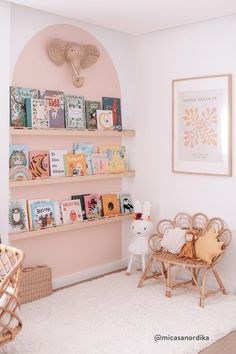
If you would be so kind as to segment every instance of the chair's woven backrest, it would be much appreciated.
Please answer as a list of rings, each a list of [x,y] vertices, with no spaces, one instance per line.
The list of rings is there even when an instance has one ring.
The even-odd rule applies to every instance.
[[[21,270],[24,258],[24,254],[21,250],[8,246],[0,245],[0,303],[5,305],[0,306],[0,346],[14,339],[15,335],[22,329],[22,323],[19,317],[19,309],[20,305],[18,296],[19,286],[19,274]]]

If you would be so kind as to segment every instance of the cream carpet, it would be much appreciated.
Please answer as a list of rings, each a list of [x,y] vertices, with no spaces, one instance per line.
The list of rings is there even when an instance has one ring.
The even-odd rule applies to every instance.
[[[232,295],[225,296],[220,294],[208,299],[204,309],[198,307],[198,294],[188,289],[179,289],[175,291],[173,296],[170,300],[164,296],[164,287],[161,281],[150,282],[140,289],[136,287],[140,273],[133,274],[127,278],[123,272],[106,276],[97,280],[90,281],[56,292],[50,297],[22,306],[22,313],[24,324],[24,328],[15,341],[0,349],[0,353],[9,354],[153,354],[193,354],[198,352],[236,328],[236,297]],[[201,335],[208,336],[210,340],[178,340],[154,341],[154,336],[158,334],[165,336],[196,336]]]

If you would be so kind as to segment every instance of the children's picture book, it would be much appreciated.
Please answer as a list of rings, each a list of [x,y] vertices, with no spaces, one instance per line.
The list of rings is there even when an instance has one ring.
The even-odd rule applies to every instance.
[[[38,201],[31,203],[31,221],[32,229],[35,230],[43,229],[55,226],[55,222],[54,203],[51,201]]]
[[[88,195],[90,194],[80,194],[82,195],[77,195],[71,196],[71,199],[74,200],[80,200],[81,208],[82,212],[83,220],[87,219],[86,215],[85,204],[84,200],[84,196]]]
[[[28,145],[22,144],[10,144],[9,149],[9,168],[22,166],[25,167],[29,167],[29,152]]]
[[[29,168],[22,166],[16,166],[11,168],[10,167],[9,174],[9,179],[14,180],[31,180],[32,178],[32,174],[29,169]]]
[[[134,209],[131,197],[129,193],[120,193],[120,206],[122,214],[133,213],[134,211]]]
[[[64,112],[64,95],[62,91],[48,90],[38,90],[38,98],[46,100],[48,105],[48,112],[49,124],[50,128],[63,128],[65,127]]]
[[[102,154],[94,153],[96,154],[92,154],[92,162],[93,174],[104,174],[108,173],[108,159],[106,154]]]
[[[67,154],[67,150],[51,150],[49,151],[50,169],[50,175],[53,176],[65,176],[64,156],[65,155]]]
[[[30,151],[29,154],[29,168],[32,174],[32,177],[35,178],[39,178],[48,177],[49,175],[49,156],[48,151]]]
[[[65,96],[65,116],[66,128],[75,128],[81,130],[85,130],[86,128],[85,107],[85,101],[83,96],[72,96],[69,95]]]
[[[57,201],[54,201],[53,203],[54,207],[55,223],[56,226],[59,226],[63,224],[63,219],[62,215],[61,202]]]
[[[87,174],[90,175],[94,174],[93,173],[92,166],[92,158],[91,154],[93,153],[94,149],[94,148],[93,144],[87,143],[77,143],[73,144],[73,153],[76,154],[84,154],[86,159]]]
[[[19,232],[28,231],[29,229],[28,217],[26,200],[24,199],[18,199],[16,200],[10,200],[9,207],[9,212],[8,216],[9,224],[9,232],[11,233],[15,233]]]
[[[87,220],[88,219],[98,218],[101,217],[101,202],[98,194],[91,194],[89,195],[85,195],[84,198],[85,208]]]
[[[97,129],[104,130],[112,130],[113,128],[113,120],[112,111],[110,110],[97,110]]]
[[[102,99],[103,105],[103,109],[106,110],[111,110],[112,112],[113,118],[113,122],[114,130],[122,131],[122,126],[121,111],[121,107],[120,98],[103,97]]]
[[[119,214],[120,214],[120,206],[119,199],[117,195],[118,194],[105,194],[101,196],[102,200],[103,214],[105,216],[113,216]]]
[[[48,198],[45,198],[41,199],[37,199],[27,200],[27,206],[28,214],[29,226],[30,230],[33,230],[32,223],[31,207],[31,205],[36,203],[37,202],[50,202],[50,199]]]
[[[17,127],[26,127],[26,98],[30,98],[35,99],[37,98],[37,90],[35,89],[30,88],[14,87],[10,87],[10,126]]]
[[[99,110],[101,110],[101,102],[95,101],[85,101],[86,120],[86,123],[87,129],[92,130],[98,129],[97,128],[97,115],[96,111]]]
[[[108,172],[111,173],[122,173],[128,171],[128,159],[126,151],[126,147],[123,145],[102,145],[104,146],[99,146],[98,149],[99,153],[104,153],[107,155],[108,161]]]
[[[62,214],[64,224],[71,224],[81,222],[83,221],[82,211],[81,207],[80,200],[71,200],[67,201],[63,201],[61,204],[62,212]]]
[[[83,176],[87,175],[87,171],[85,155],[83,154],[65,154],[64,156],[65,168],[66,176]]]
[[[41,129],[49,128],[49,117],[48,104],[46,100],[42,99],[34,99],[26,98],[26,115],[27,127],[29,127]]]

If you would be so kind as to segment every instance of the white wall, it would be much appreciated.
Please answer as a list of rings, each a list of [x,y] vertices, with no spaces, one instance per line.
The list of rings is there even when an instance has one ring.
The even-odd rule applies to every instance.
[[[218,20],[204,22],[149,34],[139,37],[137,47],[136,75],[137,99],[136,111],[134,124],[137,132],[137,137],[135,141],[133,162],[137,173],[134,183],[130,183],[130,188],[135,196],[144,200],[148,198],[152,203],[154,221],[172,217],[177,213],[183,211],[191,213],[201,212],[205,213],[211,217],[216,216],[222,217],[228,224],[231,229],[236,230],[236,187],[234,142],[236,138],[233,120],[233,177],[218,177],[177,174],[173,173],[171,164],[172,158],[172,79],[218,74],[233,73],[233,88],[236,75],[236,48],[234,44],[236,35],[236,15]],[[223,277],[230,289],[236,291],[236,281],[234,269],[236,268],[236,242],[233,238],[230,250],[223,261],[221,266]],[[234,91],[233,92],[233,108],[236,102]]]
[[[0,141],[0,211],[0,231],[2,242],[6,244],[8,241],[8,201],[9,197],[8,180],[8,166],[9,164],[8,159],[9,133],[9,93],[10,51],[10,4],[0,0],[0,40],[2,51],[1,49],[0,64],[0,89],[1,97],[0,114],[1,118]]]

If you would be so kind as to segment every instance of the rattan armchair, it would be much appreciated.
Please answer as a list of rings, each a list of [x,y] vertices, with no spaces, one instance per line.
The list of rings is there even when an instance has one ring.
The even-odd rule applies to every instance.
[[[19,316],[19,312],[20,304],[18,296],[19,284],[19,274],[21,270],[24,258],[24,254],[21,250],[8,246],[0,245],[0,346],[1,346],[13,340],[20,331],[22,327],[22,322]]]
[[[199,306],[204,307],[204,299],[219,292],[227,294],[226,290],[220,277],[215,267],[220,261],[224,255],[227,247],[231,240],[231,231],[225,227],[222,219],[215,217],[209,220],[205,214],[199,213],[192,216],[185,213],[178,213],[173,221],[165,219],[159,222],[157,226],[157,233],[153,235],[149,238],[149,245],[153,253],[151,255],[148,261],[145,269],[138,284],[138,287],[142,287],[145,280],[150,279],[157,279],[161,276],[164,280],[165,286],[165,293],[167,297],[171,297],[173,289],[183,286],[192,286],[198,290],[200,295]],[[198,233],[198,237],[201,237],[205,232],[211,228],[213,228],[217,231],[218,237],[218,241],[223,241],[222,250],[221,254],[213,259],[212,264],[209,264],[197,259],[187,259],[179,258],[178,255],[163,251],[160,247],[159,243],[167,229],[178,227],[185,229],[195,229]],[[190,274],[190,280],[180,281],[181,280],[172,279],[171,272],[171,268],[176,266],[181,268]],[[207,290],[206,285],[207,276],[212,273],[219,287],[213,290]],[[152,271],[154,263],[158,264],[159,271]]]

